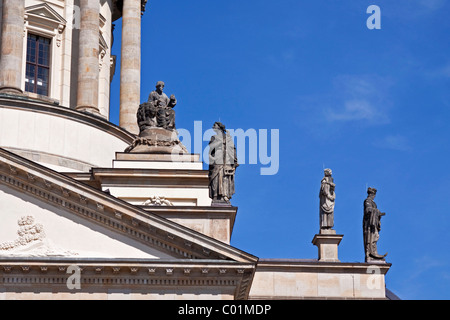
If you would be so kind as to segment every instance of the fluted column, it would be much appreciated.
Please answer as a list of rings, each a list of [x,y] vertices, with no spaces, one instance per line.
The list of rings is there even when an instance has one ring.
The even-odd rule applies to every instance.
[[[0,92],[22,93],[21,87],[22,83],[22,74],[23,52],[24,48],[23,44],[24,24],[25,0],[3,0],[2,17],[2,24],[0,62]]]
[[[98,105],[99,79],[99,20],[100,0],[80,0],[80,20],[79,43],[78,72],[77,104],[76,109],[82,111],[90,112],[95,114],[99,113]]]
[[[135,134],[139,134],[136,115],[140,102],[140,79],[141,57],[141,0],[123,0],[122,21],[121,67],[120,84],[120,108],[119,125],[130,132]]]

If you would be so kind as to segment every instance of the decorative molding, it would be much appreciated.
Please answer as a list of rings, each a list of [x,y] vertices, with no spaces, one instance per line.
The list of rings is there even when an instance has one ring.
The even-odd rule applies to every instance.
[[[11,174],[16,175],[18,174],[17,169],[13,166],[9,165],[9,169],[11,173]]]
[[[150,286],[170,288],[183,292],[183,287],[234,287],[235,299],[247,299],[254,270],[254,266],[238,267],[231,265],[225,266],[213,263],[206,265],[200,261],[194,262],[188,260],[175,262],[172,266],[167,266],[170,261],[163,261],[149,264],[145,262],[139,264],[123,262],[115,264],[109,260],[101,260],[93,262],[78,261],[82,274],[80,281],[85,288],[91,285],[96,286],[100,285],[106,291],[108,286],[121,285],[131,289]],[[72,265],[75,261],[68,260],[64,261],[50,260],[45,265],[43,261],[33,260],[21,261],[3,263],[0,258],[0,285],[6,288],[13,285],[15,289],[19,288],[23,291],[32,290],[31,284],[42,284],[55,286],[62,285],[58,288],[64,291],[70,274],[66,274],[67,265]],[[241,272],[226,272],[230,270],[244,270]]]
[[[149,199],[142,203],[142,205],[157,206],[173,206],[173,203],[162,196],[153,196],[149,198]]]
[[[63,187],[61,187],[61,190],[63,197],[68,198],[70,197],[70,191],[67,189]]]
[[[50,189],[54,186],[53,185],[51,182],[44,179],[44,183],[46,188],[49,189]]]
[[[55,42],[57,47],[60,47],[62,42],[62,34],[65,29],[67,23],[65,19],[54,10],[51,6],[46,3],[34,5],[25,8],[24,23],[25,23],[24,36],[27,32],[27,30],[31,30],[35,32],[45,33],[45,34],[55,38],[57,40]]]
[[[106,50],[104,49],[100,49],[99,56],[99,70],[100,72],[103,66],[103,64],[104,58],[106,54]]]
[[[30,182],[34,182],[36,178],[37,177],[32,174],[28,173],[27,174],[28,179]]]
[[[80,203],[86,205],[88,201],[87,197],[83,196],[84,195],[79,195],[80,201]]]

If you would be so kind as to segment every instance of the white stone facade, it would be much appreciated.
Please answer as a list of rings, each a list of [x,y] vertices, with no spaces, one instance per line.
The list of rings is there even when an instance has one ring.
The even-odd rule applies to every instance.
[[[51,39],[50,61],[51,59],[49,93],[47,97],[40,97],[36,94],[25,91],[25,63],[22,63],[21,78],[21,89],[27,95],[34,98],[46,98],[57,102],[62,106],[69,108],[75,108],[77,104],[77,82],[78,72],[77,65],[79,41],[80,15],[80,8],[74,0],[26,0],[23,30],[23,40],[22,61],[26,61],[27,35],[32,34],[45,37]],[[98,110],[100,115],[109,120],[110,90],[110,84],[112,80],[113,60],[111,55],[112,41],[112,16],[113,0],[99,1],[99,5],[98,56]],[[1,12],[5,0],[1,0],[0,7]]]
[[[348,263],[339,261],[337,248],[342,235],[316,235],[312,243],[318,246],[319,259],[261,259],[230,245],[231,238],[238,208],[231,206],[212,206],[208,186],[208,174],[197,154],[182,154],[175,159],[169,154],[123,152],[136,138],[136,109],[139,104],[139,94],[127,88],[138,89],[140,80],[140,36],[131,37],[122,43],[122,53],[127,53],[122,65],[120,127],[109,122],[109,92],[114,60],[111,56],[113,19],[125,19],[124,28],[129,33],[140,33],[140,16],[146,0],[123,0],[123,16],[116,7],[122,1],[110,0],[88,2],[71,0],[0,0],[0,65],[23,63],[16,70],[0,68],[0,299],[386,299],[385,276],[391,265],[387,263]],[[50,54],[50,84],[48,97],[25,92],[26,52],[28,33],[51,39]],[[95,13],[82,23],[89,31],[80,37],[79,5],[84,3],[86,14]],[[77,83],[94,74],[98,86],[79,91]],[[80,288],[72,288],[69,282],[71,267],[79,271]],[[90,43],[95,43],[94,54],[99,56],[97,61],[87,52],[79,59],[80,51]],[[95,67],[79,77],[79,63]],[[5,12],[12,13],[4,20]],[[19,28],[19,33],[10,32]]]

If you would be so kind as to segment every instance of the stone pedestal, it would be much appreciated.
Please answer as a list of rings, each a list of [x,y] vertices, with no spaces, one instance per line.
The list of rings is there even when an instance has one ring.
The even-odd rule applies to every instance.
[[[232,206],[230,202],[230,201],[219,200],[215,200],[213,199],[211,203],[211,206],[216,207],[230,207]]]
[[[323,230],[318,234],[315,235],[312,241],[313,244],[318,247],[318,260],[325,262],[339,262],[338,255],[338,246],[344,235],[338,235],[335,230],[329,229],[331,230]]]
[[[175,155],[188,153],[185,147],[179,140],[176,130],[169,130],[162,128],[155,127],[146,129],[144,131],[140,132],[139,136],[133,142],[124,152],[137,153],[164,154],[170,154]]]

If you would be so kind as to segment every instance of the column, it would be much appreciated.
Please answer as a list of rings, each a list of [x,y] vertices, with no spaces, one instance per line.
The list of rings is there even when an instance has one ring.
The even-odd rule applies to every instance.
[[[99,114],[98,103],[99,81],[99,11],[100,9],[99,0],[80,0],[80,20],[79,43],[78,71],[77,110]]]
[[[3,0],[2,15],[2,27],[1,42],[2,42],[0,56],[0,92],[17,93],[22,93],[22,75],[23,53],[24,47],[23,45],[25,0]]]
[[[121,59],[120,92],[120,108],[119,125],[131,133],[138,134],[139,132],[136,115],[140,102],[140,79],[141,57],[141,0],[124,0],[122,14],[122,36]]]

